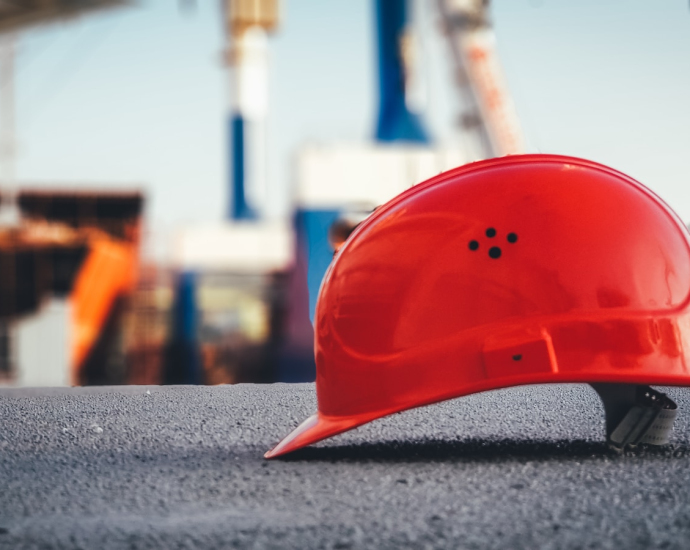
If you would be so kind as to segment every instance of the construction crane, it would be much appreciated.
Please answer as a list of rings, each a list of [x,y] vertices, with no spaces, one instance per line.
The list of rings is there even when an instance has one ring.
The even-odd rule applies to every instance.
[[[495,38],[489,15],[489,0],[436,0],[446,38],[450,47],[455,76],[463,107],[460,123],[472,156],[478,159],[525,152],[525,144],[517,113],[508,90],[496,51]]]
[[[228,217],[233,220],[243,220],[262,219],[264,212],[267,193],[266,150],[266,121],[268,113],[268,34],[276,29],[279,21],[279,0],[223,0],[223,8],[228,44],[226,55],[226,63],[231,69],[232,104],[229,125],[232,194]]]

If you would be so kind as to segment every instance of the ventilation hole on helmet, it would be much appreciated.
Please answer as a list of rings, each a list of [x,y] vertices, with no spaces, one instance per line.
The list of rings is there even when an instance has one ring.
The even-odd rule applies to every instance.
[[[474,240],[473,240],[469,242],[469,249],[473,251],[478,249],[479,248],[479,244],[478,241]]]
[[[522,359],[522,355],[520,354],[515,354],[517,355],[513,355],[512,358],[515,361],[520,361]]]
[[[501,249],[498,247],[491,247],[489,251],[489,256],[494,259],[499,259],[502,253]]]
[[[515,243],[518,239],[518,235],[515,233],[512,232],[507,235],[507,241],[511,243]]]
[[[485,233],[487,237],[491,238],[495,237],[496,233],[496,230],[493,228],[488,228]]]

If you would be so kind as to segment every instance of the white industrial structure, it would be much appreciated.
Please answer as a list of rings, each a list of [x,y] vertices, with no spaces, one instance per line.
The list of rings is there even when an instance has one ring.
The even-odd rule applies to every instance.
[[[524,153],[526,148],[518,117],[502,71],[496,50],[495,37],[490,21],[488,9],[489,0],[436,0],[443,23],[443,27],[450,47],[457,85],[461,96],[463,107],[461,122],[463,133],[467,138],[467,146],[470,150],[470,158],[483,158]]]

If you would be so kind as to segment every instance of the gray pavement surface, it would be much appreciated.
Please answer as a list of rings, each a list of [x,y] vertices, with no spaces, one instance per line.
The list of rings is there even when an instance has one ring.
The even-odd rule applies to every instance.
[[[485,393],[397,414],[298,452],[285,460],[265,461],[262,454],[315,409],[314,385],[196,387],[138,387],[0,391],[0,548],[128,548],[202,549],[211,548],[385,548],[690,548],[690,390],[671,388],[666,390],[679,404],[680,411],[670,447],[640,449],[618,456],[604,446],[603,408],[589,386],[533,386]]]

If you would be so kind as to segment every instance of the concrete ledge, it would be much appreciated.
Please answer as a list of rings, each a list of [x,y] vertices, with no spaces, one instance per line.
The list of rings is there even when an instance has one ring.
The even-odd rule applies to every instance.
[[[276,461],[263,461],[262,454],[316,408],[313,384],[272,386],[65,388],[61,389],[0,390],[0,548],[359,548],[686,548],[690,535],[690,391],[677,388],[667,390],[681,408],[670,448],[643,449],[617,457],[603,443],[603,410],[595,393],[587,386],[536,386],[491,392],[394,415]]]

